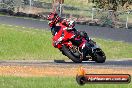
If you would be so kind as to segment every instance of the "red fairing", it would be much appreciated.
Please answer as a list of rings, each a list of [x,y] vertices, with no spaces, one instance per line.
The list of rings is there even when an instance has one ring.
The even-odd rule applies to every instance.
[[[53,36],[53,46],[60,49],[62,46],[64,44],[70,47],[73,45],[68,41],[66,40],[69,40],[74,37],[74,33],[71,31],[67,31],[67,29],[66,31],[67,27],[63,25],[61,23],[59,24],[61,28],[58,33],[57,32],[55,36]]]

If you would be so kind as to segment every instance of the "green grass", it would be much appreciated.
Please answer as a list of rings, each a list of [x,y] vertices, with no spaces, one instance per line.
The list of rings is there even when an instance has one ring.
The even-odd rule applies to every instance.
[[[77,7],[85,8],[91,6],[92,6],[92,4],[91,2],[89,3],[88,4],[87,0],[64,0],[64,4],[71,5]],[[37,1],[45,2],[52,3],[52,0],[39,0]]]
[[[0,25],[0,59],[10,59],[8,60],[17,59],[55,59],[64,57],[60,54],[58,50],[52,47],[51,37],[51,33],[48,31],[40,30],[42,31],[38,30],[34,30],[20,27],[13,27]]]
[[[72,78],[68,77],[38,77],[30,78],[14,77],[0,77],[0,88],[132,88],[132,83],[128,84],[87,84],[83,86],[79,86],[76,82],[75,78],[71,77]]]
[[[132,58],[132,44],[130,43],[131,44],[119,41],[107,40],[99,39],[95,39],[95,41],[96,41],[98,45],[101,45],[99,46],[103,49],[106,54],[107,58],[115,59],[119,58],[117,59],[121,58],[119,59],[124,58]]]
[[[52,45],[52,37],[50,32],[49,31],[33,29],[24,28],[20,27],[16,27],[4,25],[0,25],[0,60],[38,60],[61,59],[68,59],[67,57],[63,56],[59,50],[54,48]],[[126,58],[132,58],[132,44],[128,44],[128,43],[114,41],[101,39],[96,38],[95,41],[101,46],[103,50],[106,54],[108,59],[110,58],[114,59],[119,58],[117,59]]]

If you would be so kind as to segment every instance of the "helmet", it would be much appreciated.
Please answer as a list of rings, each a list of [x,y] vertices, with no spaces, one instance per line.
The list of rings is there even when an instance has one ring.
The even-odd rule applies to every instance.
[[[55,23],[59,22],[60,18],[58,14],[53,12],[52,12],[47,16],[47,20],[52,21],[54,23]]]

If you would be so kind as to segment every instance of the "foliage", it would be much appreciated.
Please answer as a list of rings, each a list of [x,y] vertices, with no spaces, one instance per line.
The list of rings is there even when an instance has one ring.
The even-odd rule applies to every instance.
[[[1,3],[2,7],[3,8],[11,10],[14,10],[14,6],[15,4],[13,0],[3,0],[1,1],[2,5]]]
[[[2,0],[0,3],[3,3],[2,5],[3,5],[2,9],[3,8],[10,10],[13,10],[14,12],[15,7],[20,7],[22,5],[23,1],[21,0]]]
[[[131,3],[132,5],[132,0],[93,0],[92,2],[96,4],[96,7],[101,8],[108,10],[115,10],[116,11],[117,10],[119,6],[123,6],[122,7],[126,5],[127,4],[126,8],[128,8]]]

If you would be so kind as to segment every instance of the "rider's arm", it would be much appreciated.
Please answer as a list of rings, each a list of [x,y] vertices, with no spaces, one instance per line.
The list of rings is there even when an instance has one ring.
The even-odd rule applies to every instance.
[[[49,21],[48,23],[51,28],[56,25],[55,24],[53,21]]]

